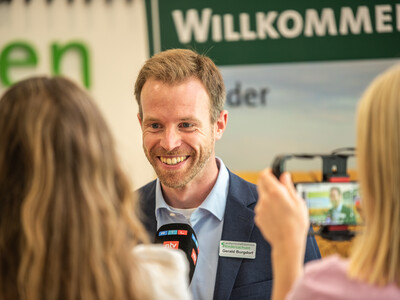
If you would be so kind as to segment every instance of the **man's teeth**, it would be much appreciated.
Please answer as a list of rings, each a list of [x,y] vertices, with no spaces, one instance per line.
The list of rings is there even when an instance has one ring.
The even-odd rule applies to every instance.
[[[160,160],[164,163],[168,164],[169,165],[174,165],[179,163],[183,161],[188,157],[184,156],[181,156],[183,157],[178,157],[170,158],[160,157]]]

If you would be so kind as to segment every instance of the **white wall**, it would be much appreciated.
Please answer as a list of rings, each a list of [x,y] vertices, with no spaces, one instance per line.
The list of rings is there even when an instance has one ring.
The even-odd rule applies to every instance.
[[[15,0],[10,4],[0,3],[0,51],[4,50],[5,46],[16,41],[24,41],[33,47],[38,56],[38,62],[36,66],[19,68],[15,67],[8,69],[8,73],[14,82],[32,75],[51,74],[52,67],[50,45],[55,42],[62,45],[74,41],[79,41],[85,44],[89,50],[90,64],[90,75],[92,84],[89,91],[95,99],[103,112],[115,136],[118,151],[126,171],[131,177],[135,187],[139,187],[155,177],[153,170],[144,155],[142,149],[140,128],[136,117],[137,107],[133,92],[134,83],[138,72],[148,55],[144,0],[135,0],[130,3],[120,0],[108,3],[104,0],[95,0],[87,4],[83,1],[75,1],[69,5],[67,0],[55,0],[49,4],[44,0],[33,0],[28,4],[21,0]],[[80,56],[72,52],[65,56],[61,67],[62,73],[83,85],[80,71],[81,65]],[[0,96],[4,93],[6,87],[0,80]],[[25,54],[14,51],[13,56],[17,58]]]

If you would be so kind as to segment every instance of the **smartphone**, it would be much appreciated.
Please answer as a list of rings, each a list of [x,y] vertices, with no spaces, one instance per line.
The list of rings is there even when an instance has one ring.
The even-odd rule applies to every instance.
[[[298,193],[306,202],[308,208],[310,223],[314,225],[360,225],[362,221],[360,214],[361,206],[360,208],[361,198],[360,200],[359,186],[357,182],[345,182],[341,183],[325,182],[315,182],[311,183],[298,183],[295,185]]]

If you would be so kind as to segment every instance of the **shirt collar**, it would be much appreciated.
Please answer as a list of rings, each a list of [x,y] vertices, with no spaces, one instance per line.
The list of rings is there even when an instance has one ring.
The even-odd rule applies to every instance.
[[[336,207],[335,211],[336,211],[340,212],[342,209],[343,205],[342,201],[338,206],[339,207]]]
[[[197,210],[206,210],[212,214],[221,221],[222,221],[224,215],[229,186],[229,174],[227,169],[222,160],[218,157],[216,157],[216,161],[219,169],[217,180],[213,188],[209,194],[206,198],[198,208]],[[168,204],[166,203],[162,193],[161,186],[159,179],[157,177],[156,186],[156,215],[158,219],[160,209],[161,210],[164,209],[171,210]]]

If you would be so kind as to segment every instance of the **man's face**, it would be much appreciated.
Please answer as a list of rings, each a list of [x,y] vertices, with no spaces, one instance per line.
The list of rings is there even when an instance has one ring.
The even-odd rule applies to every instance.
[[[220,136],[216,135],[217,129],[216,125],[211,124],[210,117],[210,100],[207,92],[201,81],[195,78],[190,78],[182,83],[171,85],[150,78],[144,85],[141,94],[141,99],[143,119],[138,116],[141,124],[143,136],[143,146],[145,154],[155,170],[161,182],[165,185],[172,188],[181,188],[194,179],[200,181],[202,177],[207,175],[207,169],[211,164],[214,157],[214,150],[215,142]]]
[[[332,205],[333,208],[335,208],[339,206],[341,201],[341,196],[337,189],[331,189],[330,192],[330,201]]]

